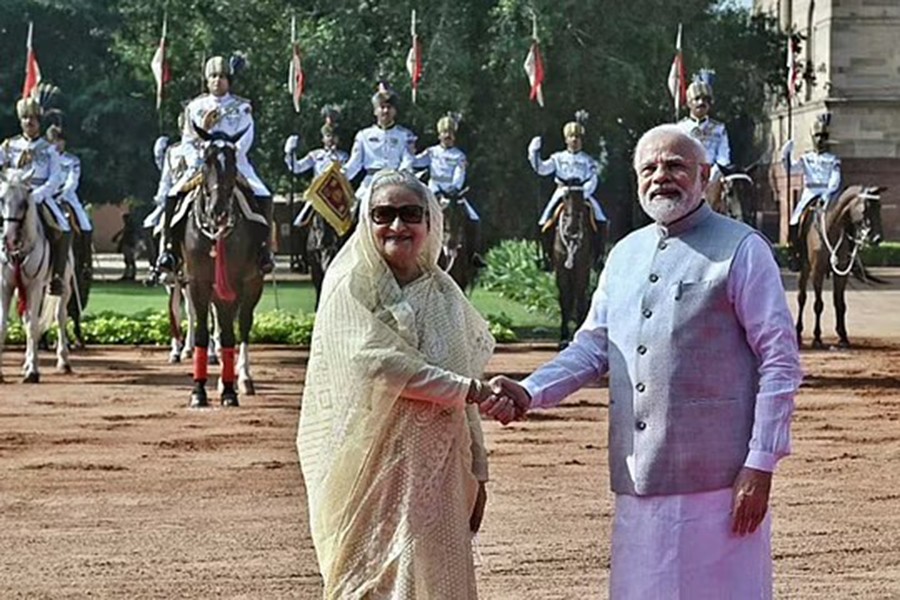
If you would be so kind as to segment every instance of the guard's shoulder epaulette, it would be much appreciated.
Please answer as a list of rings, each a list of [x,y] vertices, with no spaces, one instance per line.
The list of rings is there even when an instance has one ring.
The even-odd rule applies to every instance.
[[[232,97],[238,102],[250,105],[252,104],[250,100],[246,98],[232,94]]]

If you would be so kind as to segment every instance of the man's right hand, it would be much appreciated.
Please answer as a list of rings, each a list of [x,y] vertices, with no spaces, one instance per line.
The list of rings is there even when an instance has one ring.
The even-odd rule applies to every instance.
[[[527,390],[516,381],[504,376],[495,376],[489,383],[492,394],[489,398],[480,404],[480,409],[483,414],[494,418],[505,425],[514,420],[519,420],[525,415],[531,404],[531,398]]]

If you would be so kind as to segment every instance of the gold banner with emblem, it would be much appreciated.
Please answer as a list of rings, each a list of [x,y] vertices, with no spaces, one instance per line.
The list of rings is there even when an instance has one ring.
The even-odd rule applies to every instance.
[[[342,236],[348,232],[352,225],[352,208],[355,200],[351,185],[342,171],[339,162],[333,162],[330,167],[315,179],[305,193],[304,198],[311,203],[314,209]]]

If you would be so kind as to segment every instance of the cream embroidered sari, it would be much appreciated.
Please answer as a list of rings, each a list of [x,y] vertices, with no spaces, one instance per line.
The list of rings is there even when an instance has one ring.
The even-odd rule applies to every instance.
[[[465,377],[480,377],[494,346],[487,325],[451,279],[437,267],[443,219],[439,205],[429,193],[429,234],[421,259],[426,275],[401,289],[375,247],[367,202],[360,208],[361,223],[328,270],[317,314],[303,399],[297,443],[309,501],[310,525],[327,599],[463,600],[476,598],[469,523],[478,485],[472,473],[471,437],[465,410],[401,397],[407,382],[429,363]]]

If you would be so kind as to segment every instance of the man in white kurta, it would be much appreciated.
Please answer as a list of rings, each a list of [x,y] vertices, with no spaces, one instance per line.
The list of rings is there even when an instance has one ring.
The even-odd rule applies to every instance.
[[[702,147],[672,124],[649,130],[638,143],[635,159],[641,205],[655,222],[628,235],[613,248],[594,295],[590,313],[568,348],[525,380],[524,390],[508,379],[500,378],[512,397],[533,408],[553,407],[572,392],[608,373],[610,379],[609,458],[611,486],[616,495],[612,545],[610,599],[758,600],[772,597],[771,522],[767,509],[772,474],[779,459],[790,453],[790,424],[794,396],[801,378],[796,338],[776,263],[767,242],[754,229],[713,212],[701,197],[709,172]]]

